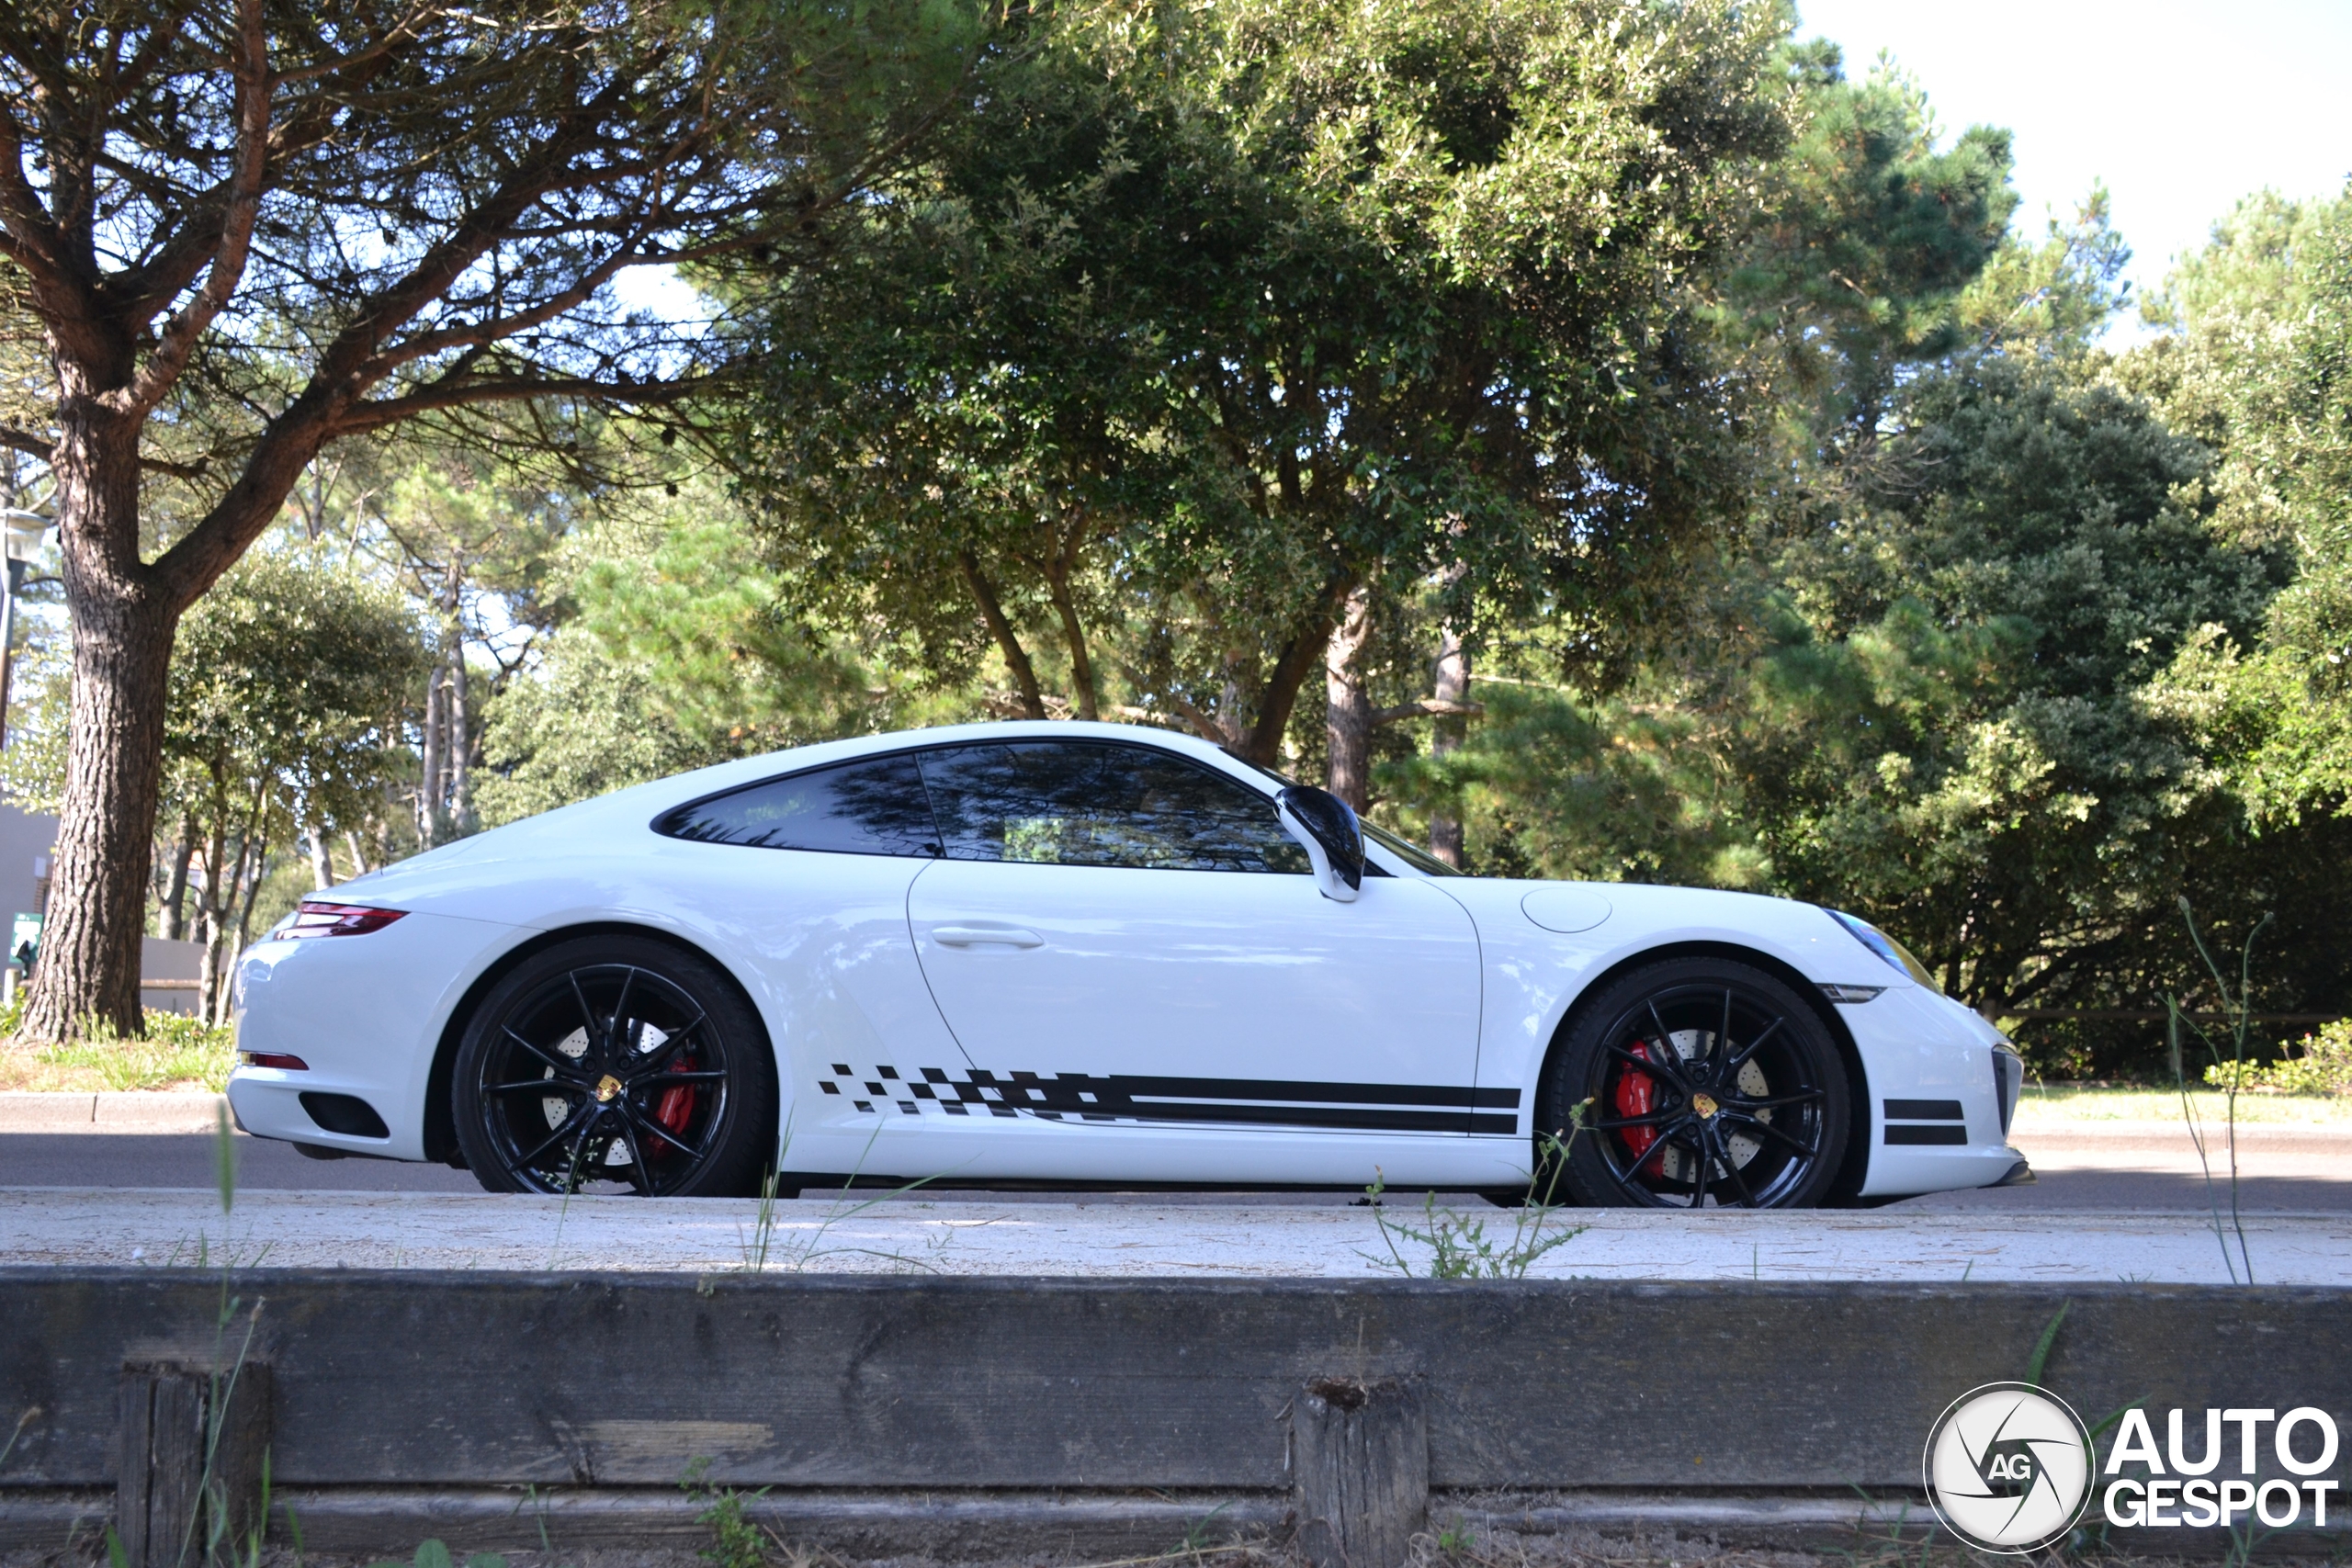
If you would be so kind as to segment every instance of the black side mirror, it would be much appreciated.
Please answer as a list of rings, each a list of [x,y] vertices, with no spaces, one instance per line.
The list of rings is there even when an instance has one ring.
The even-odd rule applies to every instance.
[[[1327,791],[1306,785],[1290,785],[1276,796],[1279,816],[1285,829],[1306,849],[1323,896],[1340,901],[1353,901],[1361,888],[1365,864],[1365,852],[1361,827],[1354,810],[1343,800]]]

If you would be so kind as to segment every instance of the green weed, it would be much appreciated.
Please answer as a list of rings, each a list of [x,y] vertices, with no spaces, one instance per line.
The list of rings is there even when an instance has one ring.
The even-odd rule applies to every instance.
[[[1476,1544],[1475,1533],[1458,1516],[1453,1523],[1438,1532],[1435,1539],[1436,1550],[1440,1554],[1450,1557],[1464,1555],[1474,1551]]]
[[[766,1488],[745,1495],[731,1488],[713,1486],[707,1479],[710,1461],[699,1456],[690,1462],[679,1484],[690,1498],[706,1505],[695,1522],[713,1529],[713,1545],[696,1554],[718,1568],[763,1568],[772,1537],[744,1516],[744,1504],[765,1496]]]
[[[1173,1550],[1174,1553],[1197,1554],[1207,1550],[1213,1544],[1209,1538],[1211,1529],[1218,1515],[1223,1513],[1230,1504],[1220,1504],[1203,1517],[1189,1526],[1182,1540]]]
[[[1562,1209],[1555,1201],[1569,1148],[1581,1130],[1585,1106],[1573,1109],[1567,1143],[1544,1134],[1538,1136],[1538,1157],[1523,1204],[1511,1211],[1512,1227],[1509,1239],[1487,1235],[1487,1216],[1474,1218],[1438,1206],[1434,1191],[1425,1194],[1423,1225],[1390,1222],[1384,1213],[1385,1178],[1378,1174],[1365,1191],[1389,1256],[1363,1255],[1377,1267],[1391,1268],[1407,1276],[1443,1280],[1522,1280],[1536,1261],[1581,1235],[1589,1226],[1544,1231]],[[1399,1237],[1430,1250],[1424,1266],[1418,1270],[1397,1245]]]
[[[2255,1279],[2240,1208],[2239,1171],[2235,1141],[2237,1089],[2246,1074],[2246,1044],[2252,1021],[2251,957],[2256,942],[2274,919],[2266,913],[2248,933],[2242,949],[2236,987],[2232,987],[2199,930],[2188,898],[2177,900],[2190,937],[2212,980],[2229,1026],[2230,1054],[2225,1057],[2218,1042],[2190,1015],[2183,1011],[2176,997],[2167,996],[2167,1036],[2171,1070],[2180,1095],[2184,1118],[2199,1157],[2215,1233],[2232,1282],[2254,1283]],[[2183,1024],[2205,1045],[2211,1067],[2225,1068],[2224,1096],[2230,1225],[2237,1245],[2237,1258],[2231,1257],[2230,1235],[2223,1231],[2214,1177],[2202,1127],[2189,1093],[2183,1059]]]
[[[937,1180],[938,1177],[926,1177],[905,1182],[862,1200],[854,1197],[854,1186],[878,1136],[878,1127],[869,1136],[856,1164],[811,1231],[777,1243],[779,1176],[774,1171],[762,1182],[762,1193],[750,1233],[738,1232],[744,1272],[764,1272],[773,1261],[781,1269],[799,1272],[820,1258],[858,1254],[880,1258],[915,1268],[928,1267],[923,1260],[872,1248],[827,1247],[824,1239],[835,1225]],[[791,1135],[788,1122],[780,1138],[777,1164],[782,1168]]]

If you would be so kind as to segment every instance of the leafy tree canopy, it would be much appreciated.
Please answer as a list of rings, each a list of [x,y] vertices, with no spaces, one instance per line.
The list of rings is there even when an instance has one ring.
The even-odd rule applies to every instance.
[[[1541,604],[1580,626],[1586,655],[1602,658],[1623,604],[1657,588],[1675,548],[1737,492],[1736,392],[1712,357],[1697,308],[1741,223],[1757,170],[1788,134],[1770,64],[1782,22],[1770,9],[1702,0],[1628,8],[1594,0],[1451,0],[1407,8],[1313,0],[1258,0],[1190,13],[1080,8],[1035,17],[1025,51],[991,80],[980,111],[872,209],[846,265],[783,275],[757,308],[772,371],[741,465],[778,547],[808,565],[809,610],[844,605],[912,627],[943,674],[967,670],[992,645],[1022,712],[1045,713],[1056,667],[1075,712],[1118,706],[1191,726],[1271,761],[1350,592],[1457,568],[1449,597],[1463,623]]]

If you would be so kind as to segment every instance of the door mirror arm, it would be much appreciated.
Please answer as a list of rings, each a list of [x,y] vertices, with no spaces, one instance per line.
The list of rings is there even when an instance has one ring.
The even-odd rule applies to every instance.
[[[1363,832],[1355,812],[1344,800],[1328,791],[1306,785],[1289,785],[1276,795],[1278,816],[1283,827],[1307,852],[1322,896],[1339,901],[1354,901],[1361,890],[1366,858]]]

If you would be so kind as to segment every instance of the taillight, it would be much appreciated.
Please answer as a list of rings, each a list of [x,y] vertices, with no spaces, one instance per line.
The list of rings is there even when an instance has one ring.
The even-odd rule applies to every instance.
[[[241,1053],[244,1065],[259,1067],[292,1071],[308,1071],[307,1064],[303,1059],[292,1055],[273,1053],[245,1052]]]
[[[406,911],[310,900],[301,901],[292,919],[274,934],[279,938],[288,940],[314,937],[361,935],[378,931],[402,918]]]

